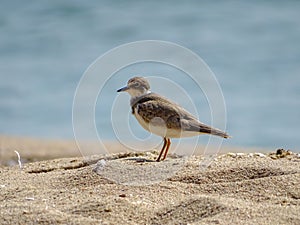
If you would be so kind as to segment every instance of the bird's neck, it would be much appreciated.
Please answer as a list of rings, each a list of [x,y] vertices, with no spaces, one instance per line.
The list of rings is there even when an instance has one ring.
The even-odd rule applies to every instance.
[[[132,106],[138,101],[142,98],[149,94],[151,94],[151,92],[152,91],[148,90],[147,91],[141,94],[137,95],[131,95],[130,104]]]
[[[131,98],[135,98],[140,97],[147,94],[151,93],[151,92],[150,90],[146,90],[140,91],[142,90],[129,89],[131,90],[128,90],[129,95],[130,93]]]

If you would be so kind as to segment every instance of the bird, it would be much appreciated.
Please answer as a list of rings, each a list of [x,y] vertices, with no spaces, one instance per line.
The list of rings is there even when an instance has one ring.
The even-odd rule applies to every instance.
[[[117,92],[127,92],[131,96],[130,103],[132,113],[143,128],[148,131],[162,137],[164,142],[159,155],[156,160],[157,162],[165,160],[166,157],[171,144],[171,138],[175,138],[190,137],[202,134],[208,134],[218,136],[224,138],[229,138],[230,136],[225,132],[207,125],[201,122],[193,115],[178,104],[161,95],[151,92],[148,80],[143,77],[137,76],[128,80],[127,85],[117,90]]]

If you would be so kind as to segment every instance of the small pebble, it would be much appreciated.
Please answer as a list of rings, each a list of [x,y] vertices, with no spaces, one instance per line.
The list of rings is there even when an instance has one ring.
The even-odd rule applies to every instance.
[[[228,154],[227,152],[227,156],[229,156],[235,158],[236,156],[236,154],[234,153],[229,152]]]
[[[261,157],[263,158],[267,156],[266,155],[262,153],[257,152],[253,154],[256,156]]]
[[[104,169],[106,165],[106,161],[103,159],[102,159],[98,161],[93,169],[94,172],[101,170],[103,170]]]

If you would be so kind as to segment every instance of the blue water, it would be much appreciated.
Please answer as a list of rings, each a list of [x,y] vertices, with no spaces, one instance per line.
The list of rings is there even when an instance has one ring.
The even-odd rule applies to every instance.
[[[4,1],[0,5],[0,133],[8,135],[33,136],[47,138],[73,138],[72,121],[72,103],[77,84],[87,67],[99,56],[118,45],[140,40],[151,39],[170,41],[189,48],[203,58],[215,74],[222,88],[227,108],[227,130],[234,138],[227,142],[228,145],[253,146],[299,149],[300,143],[300,1],[224,1],[216,3],[212,1],[89,1],[28,1]],[[194,101],[202,121],[209,123],[210,113],[206,100],[196,87],[183,76],[178,76],[176,82],[181,83]],[[111,127],[110,110],[101,108],[98,103],[96,108],[97,114],[95,119],[103,139],[116,139]],[[137,71],[142,71],[142,66],[122,70],[123,77],[117,74],[103,91],[105,96],[116,96],[115,90],[121,86]],[[147,67],[146,72],[168,77],[173,73],[178,73],[174,69],[155,64]],[[167,95],[171,98],[177,93],[166,93],[163,88],[157,87],[157,91]],[[103,105],[111,105],[111,98],[101,99]],[[143,136],[143,131],[132,118],[132,123]],[[124,101],[129,101],[129,97],[124,95]],[[129,108],[124,108],[124,112],[129,113]],[[177,99],[180,103],[184,104],[184,100]]]

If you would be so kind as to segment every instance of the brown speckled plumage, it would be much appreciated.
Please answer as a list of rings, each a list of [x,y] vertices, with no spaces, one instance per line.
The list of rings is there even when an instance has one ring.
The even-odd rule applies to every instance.
[[[157,117],[161,118],[165,123],[168,129],[175,129],[187,131],[192,131],[216,135],[225,138],[230,137],[226,133],[214,128],[209,127],[209,126],[202,123],[196,119],[193,115],[188,112],[183,108],[177,104],[157,94],[153,93],[150,93],[143,96],[133,100],[131,104],[133,115],[136,111],[148,124],[152,120]]]
[[[170,144],[170,138],[176,138],[185,137],[203,134],[210,134],[226,138],[230,137],[227,133],[215,128],[213,128],[201,122],[191,114],[179,105],[160,95],[150,92],[150,86],[147,80],[142,77],[134,77],[129,80],[126,87],[119,89],[118,92],[123,91],[127,91],[131,96],[130,104],[132,109],[132,114],[134,114],[141,125],[147,130],[163,137],[164,139],[164,145],[158,158],[157,161],[159,161],[165,148],[166,150],[163,159],[165,158]],[[150,124],[159,129],[155,131],[151,130]],[[158,130],[163,130],[165,128],[165,132],[161,132]]]

